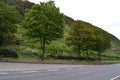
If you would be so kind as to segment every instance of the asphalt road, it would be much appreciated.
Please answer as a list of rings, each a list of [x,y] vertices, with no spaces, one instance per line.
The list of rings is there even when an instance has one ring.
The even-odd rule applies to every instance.
[[[116,76],[120,75],[120,64],[104,65],[93,65],[95,66],[91,65],[56,65],[48,64],[50,65],[45,64],[41,65],[43,64],[20,64],[12,63],[10,64],[8,62],[6,67],[5,65],[7,63],[1,63],[0,64],[0,80],[113,80]],[[17,70],[11,69],[9,69],[13,66],[17,66],[15,65],[23,66],[24,67],[20,67],[23,69],[19,69],[15,68]],[[5,68],[6,68],[6,70],[2,70],[3,66],[1,67],[1,64],[2,64],[4,64]],[[11,66],[9,68],[8,64],[9,65]],[[13,64],[16,64],[14,65],[10,65]],[[25,67],[26,69],[26,70],[24,69]],[[28,65],[28,70],[27,68]],[[40,69],[39,67],[40,65]],[[35,67],[36,66],[38,67]],[[8,67],[8,70],[7,68]],[[45,68],[42,68],[43,67]]]

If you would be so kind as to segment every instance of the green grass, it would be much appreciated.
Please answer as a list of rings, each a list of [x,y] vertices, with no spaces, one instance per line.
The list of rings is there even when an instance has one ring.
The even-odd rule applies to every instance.
[[[67,60],[63,59],[65,60],[60,59],[56,59],[52,58],[45,59],[45,60],[43,63],[40,58],[34,57],[24,56],[20,56],[18,59],[14,58],[1,58],[0,61],[7,62],[11,62],[26,63],[38,63],[53,64],[64,64],[79,65],[96,65],[109,64],[113,64],[120,63],[120,59],[116,58],[114,59],[102,60],[98,61],[100,60]]]
[[[102,53],[102,57],[100,58],[103,60],[98,61],[100,60],[78,60],[70,59],[72,60],[66,59],[57,59],[49,57],[46,57],[44,62],[41,62],[41,60],[38,56],[38,54],[33,55],[33,53],[31,53],[31,50],[26,49],[21,51],[23,51],[20,55],[19,53],[20,57],[18,58],[6,58],[0,57],[0,61],[9,62],[14,62],[29,63],[41,63],[56,64],[75,64],[80,65],[78,64],[88,65],[92,65],[105,64],[109,64],[120,63],[120,55],[116,54],[112,52],[108,51],[104,53]],[[92,58],[94,58],[93,55]],[[84,57],[86,57],[85,55]]]
[[[106,58],[104,59],[115,60],[120,60],[120,55],[115,53],[111,51],[106,51],[108,52],[102,53],[102,57]]]

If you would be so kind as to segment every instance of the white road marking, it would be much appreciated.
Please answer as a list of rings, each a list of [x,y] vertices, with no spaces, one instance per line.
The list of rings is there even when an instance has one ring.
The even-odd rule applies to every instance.
[[[3,72],[1,73],[0,74],[9,74],[7,72]]]
[[[51,69],[46,71],[49,71],[47,72],[58,71],[58,69],[57,69]]]
[[[74,68],[66,68],[66,70],[72,70]]]
[[[34,73],[38,71],[36,71],[23,71],[20,73]]]
[[[120,75],[115,77],[109,80],[114,80],[118,78],[119,77],[120,77]]]

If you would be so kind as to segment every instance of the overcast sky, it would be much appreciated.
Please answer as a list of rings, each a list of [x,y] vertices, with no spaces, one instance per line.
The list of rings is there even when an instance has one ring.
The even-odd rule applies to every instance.
[[[70,17],[76,20],[82,20],[93,24],[94,25],[99,27],[105,30],[114,35],[120,39],[120,0],[54,0],[57,7],[59,7],[61,12]],[[45,2],[49,0],[28,0],[35,3],[43,2],[43,1]]]

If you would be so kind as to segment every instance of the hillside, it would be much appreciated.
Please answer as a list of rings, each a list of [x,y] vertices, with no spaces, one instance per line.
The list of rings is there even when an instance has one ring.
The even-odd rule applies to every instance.
[[[7,5],[14,6],[15,6],[18,11],[19,12],[21,21],[24,19],[24,16],[27,10],[28,12],[29,8],[30,10],[33,4],[34,6],[34,3],[32,3],[26,0],[2,0],[0,1]],[[108,33],[111,37],[112,39],[111,44],[111,48],[112,46],[111,50],[115,52],[120,53],[120,40],[113,35]],[[65,15],[65,23],[69,28],[74,21],[74,19],[72,19],[72,18]],[[86,23],[87,22],[81,21],[82,23]],[[97,26],[96,28],[98,28]]]
[[[120,54],[120,40],[111,34],[112,40],[111,45],[112,43],[111,51],[116,52],[114,53]]]
[[[118,53],[120,54],[120,40],[118,38],[111,34],[107,32],[111,37],[112,41],[111,39],[111,51],[115,51],[113,52]],[[66,16],[65,15],[65,20],[66,24],[70,27],[70,26],[74,21],[75,20],[70,17]],[[83,23],[87,23],[88,22],[80,21]],[[98,28],[99,27],[93,26],[94,27]],[[105,31],[105,30],[104,29],[104,31]]]

